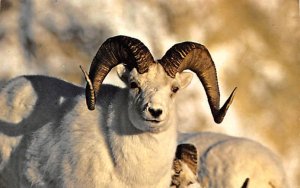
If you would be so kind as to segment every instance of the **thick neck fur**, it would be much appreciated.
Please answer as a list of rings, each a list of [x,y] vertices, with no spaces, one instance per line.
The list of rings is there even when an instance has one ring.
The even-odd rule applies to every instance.
[[[168,187],[171,180],[171,169],[176,147],[177,133],[176,125],[174,123],[175,116],[168,122],[171,126],[163,132],[157,133],[144,132],[135,128],[128,118],[128,113],[126,99],[128,91],[124,91],[115,97],[115,101],[111,104],[110,109],[108,122],[109,132],[109,139],[115,167],[115,173],[120,181],[128,183],[130,187],[139,187],[137,186],[145,187],[153,185],[153,187],[157,187],[159,181],[162,187]]]

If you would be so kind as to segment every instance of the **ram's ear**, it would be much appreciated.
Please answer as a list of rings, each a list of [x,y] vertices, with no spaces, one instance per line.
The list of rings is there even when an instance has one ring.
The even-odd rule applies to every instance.
[[[122,64],[120,64],[116,66],[116,70],[119,77],[126,85],[128,83],[129,73],[128,69]]]
[[[176,77],[178,77],[180,81],[180,85],[182,89],[187,87],[191,82],[193,77],[193,74],[189,72],[181,72],[183,73],[178,73],[177,72]]]

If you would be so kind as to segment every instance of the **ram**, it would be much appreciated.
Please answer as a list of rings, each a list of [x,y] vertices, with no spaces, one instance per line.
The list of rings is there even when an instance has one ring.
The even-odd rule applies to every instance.
[[[247,187],[246,183],[248,184],[248,188],[287,188],[288,184],[286,179],[286,175],[281,162],[275,154],[267,148],[259,143],[246,138],[234,137],[218,133],[206,132],[202,132],[198,133],[193,133],[181,134],[179,142],[193,144],[196,149],[198,154],[196,158],[198,165],[198,172],[199,184],[204,188],[230,187],[231,188],[237,187],[238,188],[244,183],[243,187]]]
[[[1,107],[0,118],[0,164],[0,177],[1,187],[166,187],[170,186],[173,160],[177,144],[177,123],[174,103],[176,92],[188,86],[192,78],[192,73],[182,71],[188,69],[195,72],[204,86],[215,122],[220,123],[223,119],[233,99],[234,90],[221,109],[219,106],[220,97],[215,67],[209,52],[204,46],[197,43],[189,42],[178,43],[168,50],[162,59],[155,61],[147,47],[139,39],[123,36],[116,36],[106,40],[99,49],[93,60],[88,74],[83,70],[87,84],[84,96],[84,89],[56,78],[41,76],[21,76],[9,82],[0,92],[0,103]],[[109,85],[102,85],[103,80],[115,65],[120,78],[126,83],[127,88],[120,88]]]
[[[191,135],[189,134],[182,134],[183,139],[182,142],[190,141],[198,144],[196,145],[185,143],[179,144],[177,147],[175,158],[173,162],[173,167],[174,173],[172,177],[171,188],[206,188],[229,187],[244,188],[248,188],[249,182],[249,177],[245,178],[245,179],[242,185],[239,185],[241,179],[245,177],[239,175],[240,173],[244,174],[248,171],[243,168],[239,168],[234,172],[226,172],[227,168],[223,168],[223,166],[229,163],[227,166],[233,166],[241,163],[241,161],[236,160],[232,162],[232,160],[228,159],[222,163],[217,163],[212,166],[206,166],[201,159],[204,151],[200,149],[206,148],[210,146],[210,144],[206,144],[207,140],[202,140],[207,137],[205,136],[208,133],[195,133]],[[206,175],[203,179],[203,167],[208,168],[211,173],[210,175]],[[217,169],[225,170],[222,173],[213,173]],[[239,180],[232,181],[233,177],[238,177]],[[215,133],[209,133],[215,136],[220,135]],[[252,185],[254,187],[261,187],[256,184]],[[200,155],[198,151],[197,146],[198,146],[200,150]],[[208,143],[212,142],[208,138]],[[199,143],[200,139],[203,143]],[[232,173],[232,175],[230,176],[227,175]],[[247,160],[246,163],[250,163]],[[227,182],[233,182],[230,184]],[[212,136],[209,137],[212,138]]]

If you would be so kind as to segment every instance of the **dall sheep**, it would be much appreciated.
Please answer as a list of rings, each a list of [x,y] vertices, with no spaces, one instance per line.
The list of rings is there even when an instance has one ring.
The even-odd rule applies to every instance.
[[[188,143],[182,143],[184,144],[179,144],[177,147],[175,158],[173,162],[173,167],[174,173],[172,177],[172,181],[171,186],[173,188],[205,188],[212,187],[216,188],[221,184],[219,183],[215,183],[212,185],[207,184],[208,181],[200,181],[200,176],[199,178],[198,174],[203,174],[200,172],[198,172],[199,166],[201,166],[204,164],[197,164],[201,161],[198,158],[197,149],[195,145]],[[249,180],[249,178],[246,178],[242,185],[236,185],[233,187],[242,188],[248,188]],[[220,177],[213,177],[212,181],[224,181],[224,177],[223,179],[221,175]]]
[[[177,144],[177,123],[174,102],[176,92],[188,86],[192,78],[192,73],[182,71],[188,69],[196,73],[204,87],[215,123],[221,123],[233,99],[234,90],[221,109],[219,108],[220,98],[217,76],[214,63],[207,49],[198,43],[188,42],[179,43],[170,48],[160,60],[155,61],[148,49],[141,41],[130,37],[122,36],[117,36],[108,39],[102,44],[92,62],[89,74],[83,71],[87,82],[86,93],[86,101],[84,95],[84,89],[74,85],[58,79],[44,76],[21,76],[9,82],[0,92],[0,177],[1,187],[164,187],[170,187],[173,160]],[[119,64],[125,65],[118,67],[118,74],[127,87],[122,88],[101,84],[111,69]]]
[[[245,138],[235,137],[230,136],[218,133],[206,132],[201,132],[199,133],[192,133],[182,134],[180,137],[180,142],[192,144],[196,147],[198,155],[197,159],[198,165],[198,178],[201,188],[218,188],[222,187],[227,188],[239,188],[243,185],[242,187],[253,188],[287,188],[288,186],[285,173],[281,162],[275,154],[267,148],[259,143]]]

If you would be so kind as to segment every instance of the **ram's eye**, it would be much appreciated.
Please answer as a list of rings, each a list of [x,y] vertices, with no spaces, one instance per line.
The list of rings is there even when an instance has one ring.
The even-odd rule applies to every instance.
[[[171,91],[174,93],[176,93],[179,89],[180,88],[176,86],[172,86]]]
[[[130,84],[130,88],[133,89],[138,88],[139,87],[137,83],[135,82],[131,82]]]

